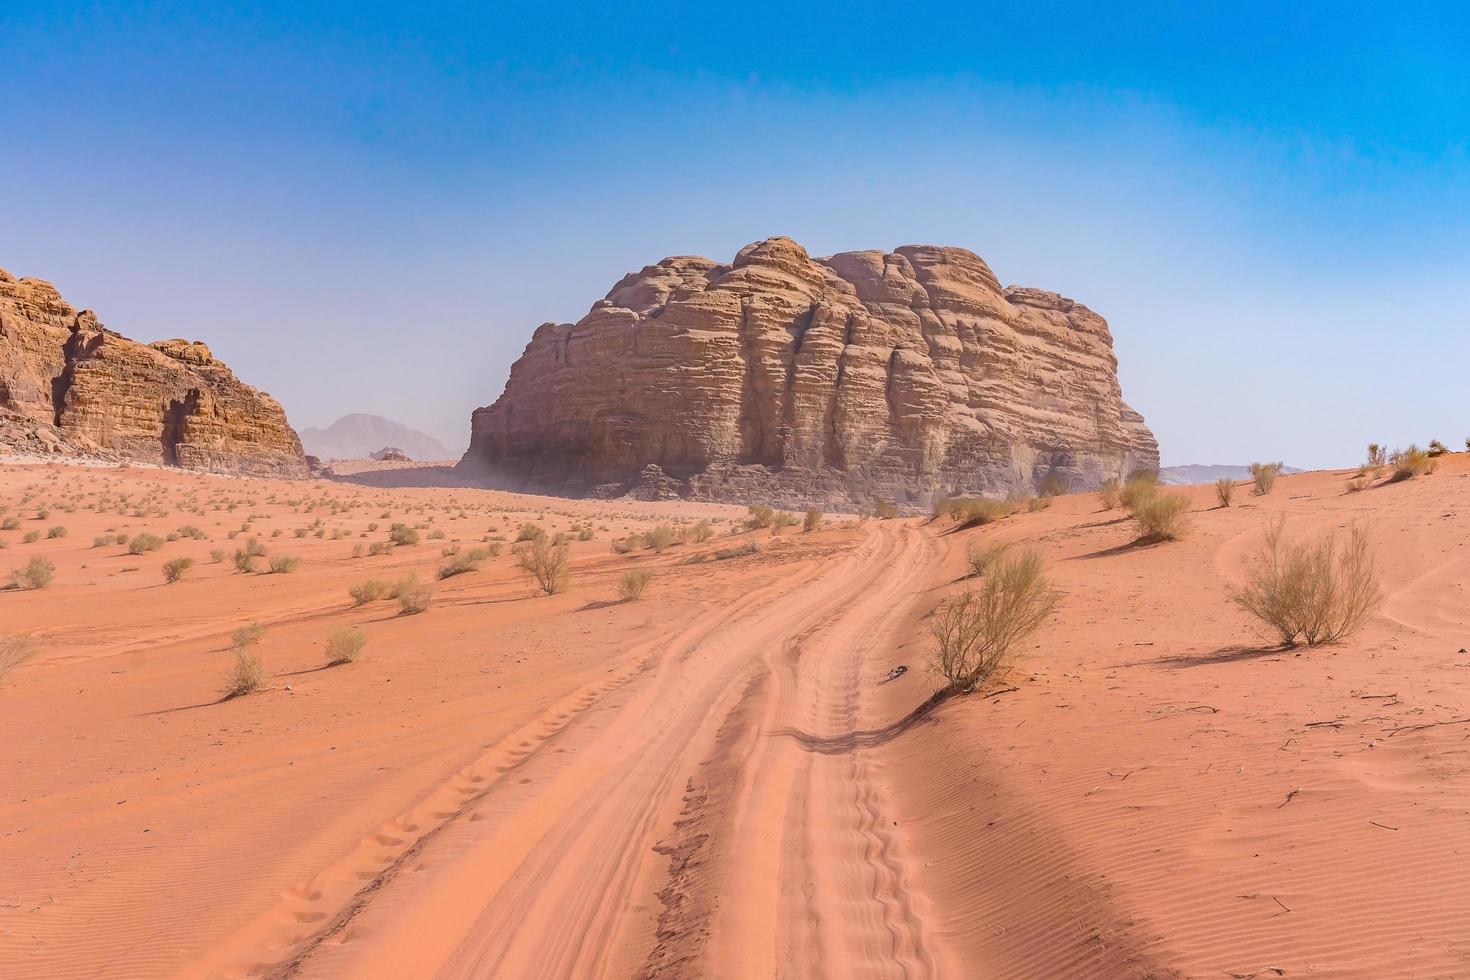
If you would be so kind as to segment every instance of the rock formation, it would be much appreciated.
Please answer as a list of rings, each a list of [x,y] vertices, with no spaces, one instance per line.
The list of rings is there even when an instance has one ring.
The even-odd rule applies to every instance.
[[[306,453],[325,459],[363,459],[381,447],[396,447],[415,460],[450,460],[461,454],[462,450],[452,451],[434,437],[393,420],[372,414],[354,413],[340,418],[325,428],[306,427],[298,430]]]
[[[1088,308],[1051,292],[1001,285],[983,260],[963,249],[928,246],[845,253],[815,260],[790,238],[774,238],[744,247],[729,266],[698,257],[671,257],[624,278],[576,324],[546,323],[537,329],[497,402],[473,412],[471,444],[460,469],[502,486],[575,495],[669,496],[674,490],[687,498],[855,508],[886,500],[914,510],[945,494],[997,494],[1059,480],[1079,490],[1158,462],[1157,443],[1140,415],[1122,401],[1108,324]]]
[[[23,453],[43,452],[118,459],[269,476],[305,476],[308,469],[302,448],[280,405],[270,396],[243,383],[201,343],[178,339],[143,345],[104,328],[90,310],[78,311],[64,301],[52,284],[33,278],[16,279],[0,268],[0,451]]]

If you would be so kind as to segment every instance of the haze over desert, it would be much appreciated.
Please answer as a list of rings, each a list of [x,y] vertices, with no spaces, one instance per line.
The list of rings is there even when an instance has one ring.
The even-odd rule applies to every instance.
[[[0,187],[0,980],[1162,980],[1470,980],[1470,220],[1470,11],[1454,5],[739,4],[506,4],[33,0],[0,13]]]

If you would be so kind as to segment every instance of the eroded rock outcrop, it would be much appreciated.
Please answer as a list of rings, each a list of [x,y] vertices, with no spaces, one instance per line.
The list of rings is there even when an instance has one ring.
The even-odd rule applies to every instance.
[[[915,509],[944,494],[996,494],[1057,479],[1080,489],[1158,462],[1157,443],[1140,415],[1122,401],[1110,332],[1104,319],[1075,301],[1034,288],[1003,288],[983,260],[964,249],[927,246],[845,253],[815,260],[790,238],[773,238],[745,247],[728,266],[697,257],[671,257],[624,278],[577,323],[538,327],[497,402],[473,413],[471,446],[460,468],[503,486],[576,495],[647,494],[649,464],[656,464],[661,496],[675,483],[684,496],[702,499],[860,507],[887,500]]]
[[[122,459],[220,471],[276,476],[305,476],[308,468],[299,440],[277,401],[240,380],[201,343],[175,339],[143,345],[104,328],[91,311],[72,308],[49,282],[30,278],[18,279],[0,269],[0,451],[52,453]]]

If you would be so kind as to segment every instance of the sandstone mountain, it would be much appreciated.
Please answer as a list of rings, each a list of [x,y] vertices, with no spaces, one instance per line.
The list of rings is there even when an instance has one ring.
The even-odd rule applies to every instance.
[[[448,460],[457,455],[432,436],[388,418],[364,413],[353,413],[341,417],[325,428],[308,427],[300,430],[300,437],[307,452],[322,459],[337,459],[368,458],[373,452],[386,447],[398,448],[413,460],[428,461]]]
[[[0,268],[0,452],[42,452],[156,463],[199,469],[276,476],[305,476],[309,470],[302,448],[280,405],[270,396],[243,383],[201,343],[170,339],[145,346],[104,328],[92,312],[69,306],[50,283],[32,278],[17,279]]]
[[[793,240],[776,237],[746,246],[728,266],[698,257],[671,257],[624,278],[576,324],[546,323],[537,329],[496,403],[473,413],[471,446],[460,464],[462,471],[503,486],[575,495],[689,498],[857,508],[887,500],[915,509],[944,494],[997,494],[1059,480],[1079,490],[1159,461],[1156,441],[1140,415],[1122,401],[1111,337],[1103,317],[1053,292],[1001,285],[984,261],[964,249],[929,246],[844,253],[814,260]]]

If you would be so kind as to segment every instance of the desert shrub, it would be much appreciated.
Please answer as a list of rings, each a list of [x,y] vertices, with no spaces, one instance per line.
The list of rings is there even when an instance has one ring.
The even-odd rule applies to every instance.
[[[264,667],[259,657],[247,648],[237,647],[234,652],[234,660],[224,688],[225,697],[239,697],[259,690],[264,686],[265,676]]]
[[[646,532],[643,537],[645,546],[660,553],[674,542],[675,534],[674,529],[667,525],[659,525]]]
[[[392,588],[389,584],[379,580],[369,579],[355,585],[349,589],[349,594],[353,601],[354,605],[361,606],[375,601],[388,595]]]
[[[896,503],[892,501],[877,501],[874,506],[874,516],[879,520],[896,519],[899,515],[899,509]]]
[[[233,648],[238,651],[248,649],[257,643],[264,637],[265,627],[257,621],[238,628],[233,631],[231,640]]]
[[[3,682],[9,672],[34,656],[36,649],[36,643],[29,636],[0,634],[0,682]]]
[[[777,534],[783,529],[797,523],[797,519],[792,515],[783,511],[778,511],[772,516],[771,526],[773,534]]]
[[[1238,483],[1230,477],[1221,477],[1216,483],[1215,487],[1218,501],[1221,507],[1227,508],[1231,506]]]
[[[179,557],[170,560],[164,564],[162,569],[165,580],[169,583],[175,583],[181,580],[194,563],[193,559],[188,557]]]
[[[438,529],[431,531],[428,535],[429,540],[441,540],[446,538],[446,534],[443,530]]]
[[[1006,668],[1015,645],[1039,629],[1056,607],[1056,594],[1045,577],[1039,555],[1029,550],[998,559],[978,589],[964,591],[942,602],[932,616],[928,627],[934,642],[931,667],[946,681],[947,689],[968,694]]]
[[[367,553],[369,557],[374,557],[386,554],[391,554],[394,546],[392,542],[372,542],[369,547]]]
[[[12,571],[12,582],[14,589],[35,590],[46,588],[54,580],[55,568],[54,563],[48,558],[39,555],[33,557],[23,566]]]
[[[20,522],[17,517],[11,516],[3,519],[0,523],[0,529],[5,531],[16,530],[20,527]]]
[[[1375,560],[1366,527],[1354,523],[1344,543],[1333,530],[1312,541],[1285,542],[1283,520],[1268,525],[1264,543],[1242,586],[1231,590],[1230,599],[1275,632],[1286,646],[1295,645],[1299,639],[1311,646],[1344,638],[1359,629],[1382,601]]]
[[[1375,477],[1379,475],[1388,463],[1388,453],[1384,447],[1376,443],[1370,443],[1367,449],[1367,458],[1364,471]]]
[[[63,526],[54,526],[49,528],[46,535],[48,539],[57,539],[64,538],[68,532],[67,528]]]
[[[715,550],[713,557],[717,560],[726,560],[741,557],[758,553],[759,547],[755,541],[749,541],[741,545]]]
[[[251,537],[247,541],[244,547],[236,550],[233,556],[233,561],[238,572],[245,573],[253,571],[255,560],[267,554],[267,549],[257,538]]]
[[[623,600],[630,601],[640,598],[653,578],[653,572],[646,570],[633,570],[624,573],[620,580],[618,590],[619,595]]]
[[[94,537],[93,548],[97,548],[106,547],[112,544],[112,535],[103,535],[101,536]]]
[[[33,530],[25,533],[22,537],[22,543],[29,544],[34,543],[40,539],[40,532],[37,530]]]
[[[1008,552],[1010,547],[1009,543],[998,543],[982,544],[976,541],[968,546],[966,552],[967,562],[973,576],[980,577]]]
[[[636,549],[640,544],[642,540],[640,535],[630,535],[624,538],[615,538],[611,541],[610,546],[612,551],[617,554],[627,554]]]
[[[1364,476],[1360,476],[1348,481],[1346,485],[1347,492],[1352,493],[1361,492],[1367,489],[1372,485],[1372,480],[1368,477]]]
[[[1119,497],[1121,486],[1118,479],[1110,477],[1102,482],[1099,491],[1101,507],[1106,511],[1117,508],[1119,504]]]
[[[129,541],[129,536],[124,533],[115,534],[114,543],[118,545],[126,545]]]
[[[1132,511],[1137,504],[1159,492],[1159,480],[1156,472],[1148,469],[1138,469],[1129,474],[1119,491],[1118,500],[1123,508]]]
[[[280,574],[286,574],[294,572],[300,567],[301,560],[298,556],[284,555],[278,555],[271,558],[268,566],[271,573]]]
[[[571,572],[570,552],[565,544],[555,545],[544,538],[519,542],[514,548],[518,567],[547,595],[553,595],[564,590],[569,585]]]
[[[1038,495],[1027,499],[1026,503],[1028,512],[1038,512],[1051,506],[1053,495]]]
[[[427,610],[431,606],[434,596],[434,588],[432,584],[419,582],[416,575],[410,574],[399,580],[394,587],[394,596],[399,601],[401,615],[415,615]]]
[[[544,540],[548,537],[547,532],[539,524],[531,523],[525,523],[520,526],[517,533],[516,542]]]
[[[1393,470],[1391,481],[1398,482],[1433,473],[1437,466],[1437,459],[1424,450],[1412,445],[1406,449],[1397,451],[1389,458]]]
[[[389,540],[393,545],[411,546],[419,543],[419,535],[417,530],[404,523],[395,523],[390,527]]]
[[[220,564],[225,560],[226,554],[223,549],[214,549],[210,551],[209,555],[212,561],[216,564]]]
[[[177,533],[181,536],[189,538],[193,540],[204,540],[208,537],[203,530],[193,525],[186,525],[179,528]]]
[[[1014,509],[1008,501],[995,500],[980,498],[955,498],[950,512],[958,524],[963,528],[986,525],[1002,519],[1010,515]]]
[[[1265,496],[1272,492],[1275,482],[1283,467],[1283,463],[1257,463],[1250,464],[1250,472],[1254,483],[1253,494],[1259,496]]]
[[[333,666],[355,662],[366,642],[366,635],[359,629],[343,628],[329,635],[326,642],[326,652],[327,666]]]
[[[690,528],[690,539],[697,543],[703,543],[709,540],[713,535],[713,529],[708,520],[701,520]]]
[[[1438,439],[1430,439],[1427,450],[1428,455],[1432,457],[1438,457],[1447,454],[1449,451],[1445,445]]]
[[[817,530],[821,527],[823,520],[823,514],[821,510],[814,506],[808,508],[805,513],[803,521],[803,528],[805,532],[813,532]]]
[[[309,528],[295,528],[293,531],[294,538],[303,539],[307,537],[309,533]]]
[[[750,504],[748,508],[747,526],[752,529],[765,528],[771,526],[775,516],[775,509],[763,504]]]
[[[1188,498],[1181,494],[1167,493],[1156,491],[1138,500],[1130,510],[1130,515],[1140,528],[1140,540],[1149,541],[1177,540],[1182,537],[1188,527]]]
[[[438,578],[442,580],[457,575],[477,570],[479,566],[489,555],[488,549],[476,548],[454,553],[448,562],[442,565],[438,572]]]

